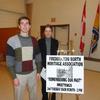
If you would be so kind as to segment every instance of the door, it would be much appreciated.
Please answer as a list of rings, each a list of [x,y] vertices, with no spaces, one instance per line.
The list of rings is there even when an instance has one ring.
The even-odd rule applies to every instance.
[[[68,50],[69,46],[68,48],[69,36],[69,30],[67,26],[56,26],[55,29],[55,37],[59,42],[59,49],[62,50]]]
[[[62,25],[51,25],[51,26],[53,30],[53,32],[52,37],[58,40],[59,42],[59,50],[61,51],[62,50],[66,51],[69,50],[69,26],[70,28],[69,24],[66,24]],[[40,33],[42,39],[44,36],[44,32],[45,26],[41,26],[40,29]]]

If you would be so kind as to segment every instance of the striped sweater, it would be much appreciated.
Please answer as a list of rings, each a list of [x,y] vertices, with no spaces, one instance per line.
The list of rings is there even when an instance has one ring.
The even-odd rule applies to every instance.
[[[10,37],[7,42],[7,52],[6,59],[7,65],[14,79],[15,78],[17,77],[16,74],[26,74],[30,73],[35,70],[37,69],[37,72],[40,73],[41,69],[41,55],[39,51],[38,44],[35,38],[31,37],[32,36],[26,37],[24,37],[20,35],[17,35]]]

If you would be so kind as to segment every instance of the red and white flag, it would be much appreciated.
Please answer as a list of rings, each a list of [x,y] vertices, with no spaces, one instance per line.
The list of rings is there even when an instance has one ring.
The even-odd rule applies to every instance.
[[[82,26],[82,31],[80,41],[80,53],[83,54],[85,45],[84,36],[85,38],[86,28],[86,1],[85,1],[83,9],[82,18],[81,22]]]

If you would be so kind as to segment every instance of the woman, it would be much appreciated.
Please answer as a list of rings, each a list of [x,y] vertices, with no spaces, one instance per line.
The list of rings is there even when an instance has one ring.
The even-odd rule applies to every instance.
[[[46,68],[46,55],[57,55],[58,45],[58,40],[57,40],[53,38],[52,37],[52,29],[50,25],[46,25],[44,31],[44,38],[43,38],[38,41],[41,54],[42,58],[42,67],[43,65],[42,72],[44,70],[45,72]],[[42,88],[42,100],[48,100],[48,93],[46,91],[46,80],[42,77],[41,76]],[[51,97],[51,100],[56,100],[56,96],[54,92]]]

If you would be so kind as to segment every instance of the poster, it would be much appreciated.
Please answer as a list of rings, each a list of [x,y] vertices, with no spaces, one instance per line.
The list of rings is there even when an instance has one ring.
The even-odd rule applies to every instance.
[[[49,55],[47,56],[46,67],[46,90],[47,92],[62,93],[80,94],[84,94],[84,56],[71,56],[57,55],[53,56],[55,55]]]

